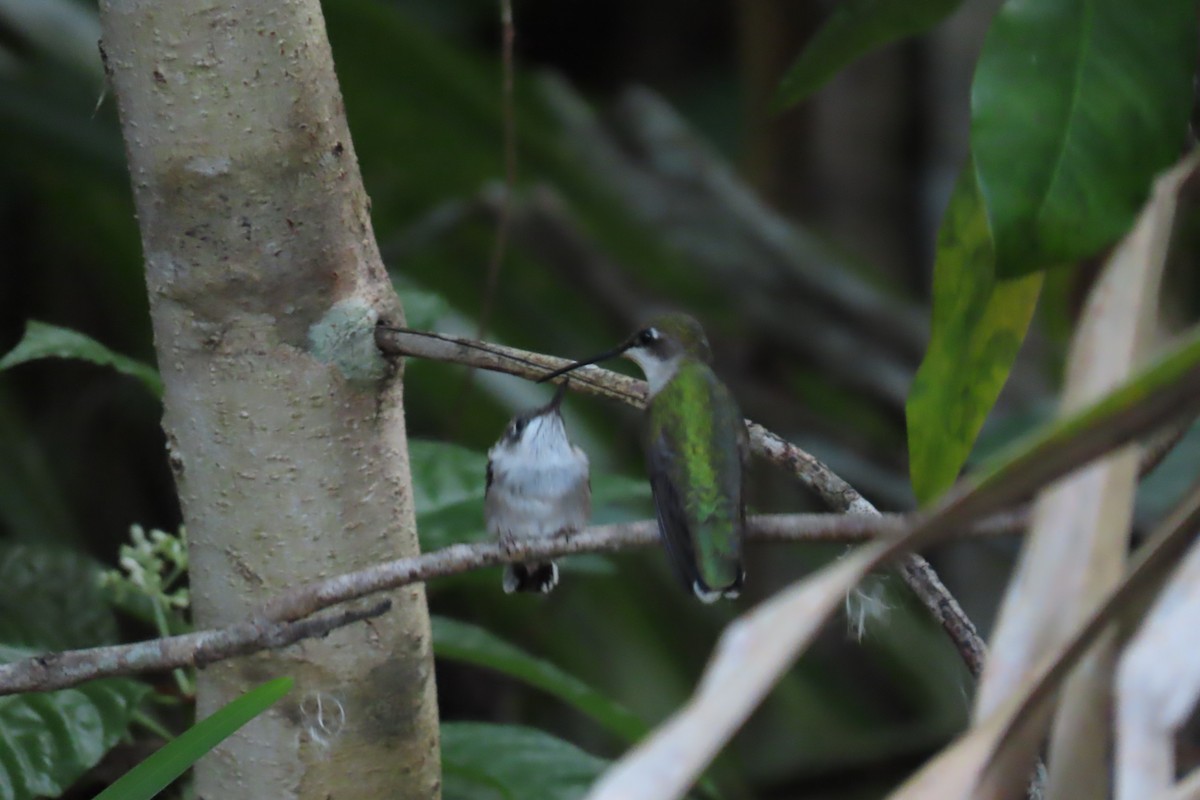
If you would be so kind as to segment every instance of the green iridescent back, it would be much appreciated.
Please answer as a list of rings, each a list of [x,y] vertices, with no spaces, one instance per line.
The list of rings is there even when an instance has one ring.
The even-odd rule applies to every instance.
[[[744,423],[734,398],[706,364],[686,358],[677,371],[647,408],[646,448],[662,532],[672,558],[691,558],[695,565],[676,564],[676,568],[685,578],[695,572],[709,589],[719,589],[735,585],[741,576],[741,559],[744,519],[742,491],[742,463],[745,440]]]

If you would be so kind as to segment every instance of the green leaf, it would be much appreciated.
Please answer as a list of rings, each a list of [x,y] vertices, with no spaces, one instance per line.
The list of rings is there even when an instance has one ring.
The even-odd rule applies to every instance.
[[[780,110],[801,101],[819,89],[844,67],[871,51],[897,40],[922,33],[942,20],[961,5],[962,0],[843,0],[838,3],[820,28],[808,42],[781,82],[775,103],[776,110]]]
[[[610,763],[548,734],[528,727],[459,722],[441,725],[441,745],[444,773],[455,780],[446,784],[445,800],[478,800],[491,797],[517,800],[572,800],[582,797]]]
[[[453,444],[416,440],[409,440],[409,453],[419,534],[423,551],[439,549],[455,543],[479,541],[486,539],[483,517],[487,456]],[[649,487],[647,482],[617,475],[592,474],[593,524],[607,524],[648,516]]]
[[[292,688],[294,681],[289,677],[281,677],[263,684],[238,697],[161,748],[98,795],[94,800],[149,800],[178,777],[204,755],[281,698]]]
[[[150,689],[145,684],[126,679],[106,679],[87,683],[75,688],[49,692],[20,694],[0,697],[0,797],[4,800],[31,800],[35,798],[58,796],[98,762],[125,732],[140,702]],[[10,662],[33,656],[37,651],[0,645],[0,662]]]
[[[115,642],[117,638],[116,621],[99,585],[101,565],[79,552],[60,547],[0,541],[0,643],[54,650],[93,646]]]
[[[647,727],[636,715],[583,682],[547,661],[535,657],[484,629],[461,621],[435,616],[432,620],[434,649],[437,656],[490,668],[549,693],[586,715],[629,744],[645,735]]]
[[[113,352],[103,345],[86,335],[67,329],[31,320],[27,325],[25,335],[15,348],[0,359],[0,371],[28,362],[48,358],[68,358],[79,359],[103,366],[111,366],[119,372],[137,378],[157,397],[162,396],[162,385],[160,377],[155,369],[139,361]]]
[[[996,245],[998,275],[1011,277],[1092,255],[1125,232],[1145,199],[1154,176],[1178,157],[1184,142],[1192,100],[1192,79],[1196,58],[1196,8],[1192,0],[1163,0],[1149,7],[1123,0],[1008,0],[989,30],[972,85],[971,146]]]
[[[928,349],[912,385],[906,407],[911,478],[916,498],[925,505],[954,483],[985,420],[1006,381],[1035,309],[1042,281],[1041,273],[1009,280],[998,280],[994,273],[993,244],[971,162],[961,172],[939,232],[934,270],[932,331]]]

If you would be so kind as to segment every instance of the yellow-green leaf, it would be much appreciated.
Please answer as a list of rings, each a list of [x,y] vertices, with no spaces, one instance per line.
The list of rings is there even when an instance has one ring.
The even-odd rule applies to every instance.
[[[939,233],[934,269],[932,330],[929,347],[911,388],[906,408],[911,478],[915,494],[922,505],[935,498],[954,483],[973,446],[983,424],[1006,381],[1031,320],[1042,283],[1041,273],[1005,281],[996,277],[992,237],[972,162],[962,169]]]

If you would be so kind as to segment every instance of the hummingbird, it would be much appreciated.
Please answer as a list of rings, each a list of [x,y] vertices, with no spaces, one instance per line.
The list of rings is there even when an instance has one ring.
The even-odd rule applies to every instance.
[[[485,496],[485,519],[488,532],[507,548],[518,540],[568,535],[583,529],[588,524],[591,501],[588,457],[568,439],[560,409],[566,387],[565,381],[548,404],[516,416],[511,420],[501,437],[488,453]],[[558,567],[553,561],[538,563],[514,563],[506,565],[501,583],[506,594],[519,591],[548,593],[558,584]]]
[[[736,598],[744,581],[742,558],[744,531],[743,468],[748,446],[745,424],[733,395],[711,369],[711,350],[701,325],[689,315],[677,313],[658,316],[613,349],[555,371],[539,379],[543,382],[583,366],[623,355],[636,362],[649,383],[649,398],[644,415],[643,442],[660,535],[674,572],[701,601],[709,604],[720,598]]]

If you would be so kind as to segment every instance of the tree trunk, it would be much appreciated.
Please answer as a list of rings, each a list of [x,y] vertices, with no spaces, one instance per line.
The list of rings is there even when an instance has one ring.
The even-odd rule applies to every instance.
[[[224,625],[248,618],[266,599],[302,582],[418,552],[399,380],[373,346],[373,324],[380,315],[399,323],[402,313],[377,250],[318,0],[104,0],[101,10],[106,68],[119,105],[142,236],[172,463],[188,529],[194,614],[198,628]],[[196,768],[199,798],[435,798],[440,794],[437,723],[428,616],[422,587],[396,591],[389,615],[278,651],[212,665],[200,673],[198,715],[205,716],[247,688],[273,676],[292,675],[297,686],[284,701],[229,740]]]

